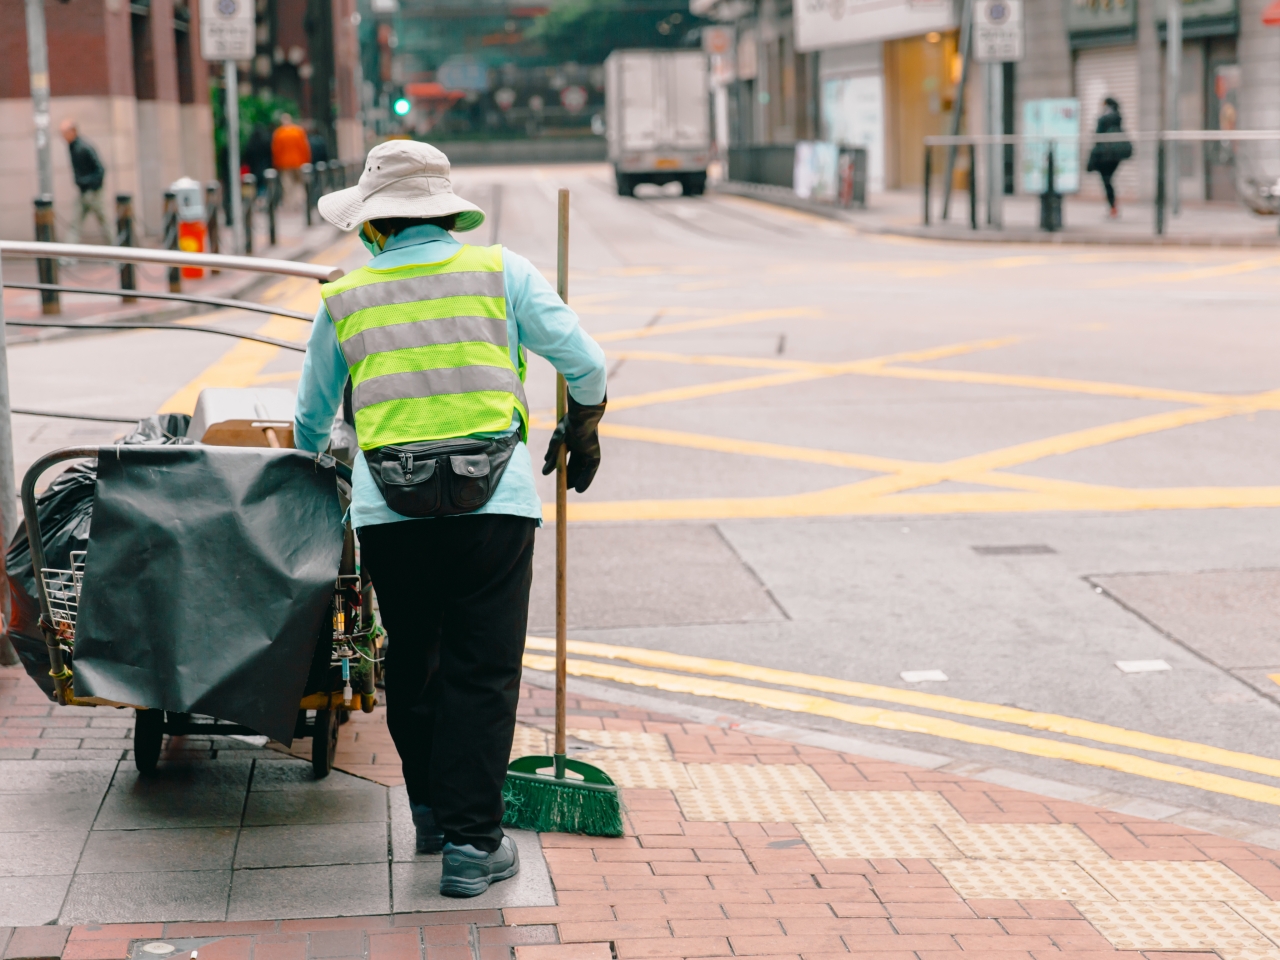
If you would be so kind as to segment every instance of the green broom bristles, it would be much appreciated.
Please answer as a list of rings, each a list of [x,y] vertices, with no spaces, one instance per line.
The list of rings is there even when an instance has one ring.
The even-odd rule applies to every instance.
[[[542,832],[560,832],[609,837],[623,836],[623,823],[620,799],[616,788],[602,771],[590,768],[601,779],[595,782],[537,774],[533,761],[551,761],[550,757],[529,757],[513,762],[504,785],[503,797],[506,808],[503,821],[505,825]],[[568,761],[572,768],[589,766],[575,761]],[[533,769],[518,770],[517,765]]]

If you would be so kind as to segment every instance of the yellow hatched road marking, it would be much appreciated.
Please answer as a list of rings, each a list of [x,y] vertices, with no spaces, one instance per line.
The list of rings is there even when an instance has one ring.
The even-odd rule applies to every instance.
[[[772,709],[816,715],[877,728],[923,734],[1045,758],[1064,760],[1280,806],[1280,788],[1088,746],[979,727],[926,715],[853,705],[807,694],[573,659],[567,661],[568,674],[678,693],[747,703]],[[526,653],[522,662],[525,668],[547,672],[555,671],[555,658]]]
[[[569,652],[578,655],[620,660],[644,666],[693,673],[709,677],[726,677],[768,683],[869,700],[881,701],[1031,728],[1074,737],[1228,767],[1280,778],[1280,760],[1229,750],[1195,742],[1163,737],[1082,719],[930,693],[814,675],[735,662],[684,655],[657,650],[570,640]],[[554,651],[554,640],[528,636],[526,646],[538,650]]]

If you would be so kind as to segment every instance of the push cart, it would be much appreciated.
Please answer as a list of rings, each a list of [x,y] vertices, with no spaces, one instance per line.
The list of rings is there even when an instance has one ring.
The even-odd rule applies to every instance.
[[[69,570],[47,566],[37,509],[36,484],[44,471],[69,460],[96,459],[107,447],[85,446],[60,449],[41,457],[27,471],[22,481],[21,496],[39,602],[41,631],[46,644],[56,700],[63,705],[129,708],[136,710],[133,742],[135,766],[143,774],[154,771],[160,756],[164,736],[255,735],[253,728],[212,718],[173,712],[91,696],[76,696],[73,669],[78,609],[84,577],[86,550],[71,553]],[[311,762],[316,777],[324,777],[332,770],[340,725],[353,709],[371,713],[377,702],[376,684],[381,670],[383,636],[375,618],[371,587],[358,571],[353,531],[347,523],[331,605],[332,627],[322,627],[297,717],[294,737],[312,739]],[[338,479],[350,489],[350,467],[336,462]]]

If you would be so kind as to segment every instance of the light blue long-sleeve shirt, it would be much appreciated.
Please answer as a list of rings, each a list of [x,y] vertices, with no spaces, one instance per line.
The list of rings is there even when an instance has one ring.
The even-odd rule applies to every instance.
[[[503,259],[509,347],[513,364],[519,366],[518,350],[523,346],[548,360],[565,378],[570,392],[578,403],[593,405],[604,400],[606,383],[605,357],[601,347],[580,328],[578,318],[528,260],[504,248]],[[302,369],[295,411],[295,446],[313,453],[326,450],[334,417],[340,406],[350,370],[337,340],[336,327],[323,303],[316,315]],[[383,250],[368,265],[380,269],[443,261],[453,256],[461,245],[447,231],[426,223],[404,230],[388,239]],[[535,487],[532,461],[527,445],[519,441],[492,498],[474,513],[514,515],[542,520],[541,504]],[[355,528],[410,519],[388,508],[370,473],[362,452],[355,458],[350,519]],[[520,413],[516,411],[509,433],[518,431]]]

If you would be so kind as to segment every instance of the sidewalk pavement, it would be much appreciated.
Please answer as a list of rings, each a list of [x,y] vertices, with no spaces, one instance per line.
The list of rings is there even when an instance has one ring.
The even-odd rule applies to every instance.
[[[931,226],[923,226],[923,198],[919,191],[891,191],[869,194],[867,209],[845,209],[797,197],[789,188],[724,180],[709,186],[716,193],[747,197],[845,222],[869,233],[970,242],[1252,247],[1280,247],[1280,218],[1257,216],[1237,202],[1185,202],[1178,217],[1166,210],[1166,234],[1158,238],[1154,233],[1154,209],[1152,203],[1121,202],[1119,219],[1109,219],[1102,199],[1071,195],[1063,197],[1063,230],[1051,234],[1039,229],[1039,197],[1022,195],[1003,198],[1004,229],[998,230],[985,226],[985,207],[981,197],[978,210],[979,230],[970,229],[968,192],[961,189],[952,192],[949,220],[941,220],[941,190],[935,190],[931,199]]]
[[[1280,851],[1192,829],[919,768],[748,735],[725,725],[697,724],[571,694],[569,712],[573,755],[605,767],[624,789],[627,835],[616,839],[547,834],[540,837],[555,905],[441,900],[428,910],[395,902],[373,913],[344,907],[342,893],[358,889],[357,865],[295,868],[329,871],[291,890],[290,910],[244,922],[185,923],[191,903],[173,905],[147,924],[66,923],[0,929],[2,960],[119,960],[162,957],[141,947],[161,939],[183,960],[195,946],[202,960],[614,960],[743,956],[781,960],[964,960],[965,956],[990,960],[1169,960],[1191,952],[1228,960],[1280,960]],[[9,915],[72,859],[105,855],[98,870],[113,869],[102,821],[85,835],[21,833],[21,768],[57,762],[63,788],[28,800],[26,810],[63,804],[75,771],[114,763],[116,781],[131,779],[125,712],[50,706],[19,670],[0,673],[0,846],[0,917]],[[343,726],[339,765],[390,784],[398,778],[380,710]],[[543,750],[555,705],[551,690],[525,685],[515,754]],[[221,765],[252,743],[216,740],[201,744],[171,743],[161,770]],[[152,807],[178,847],[200,805]],[[164,838],[116,864],[107,884],[124,891],[140,856],[164,857]],[[135,785],[107,799],[115,815],[145,805],[147,790]],[[267,901],[279,872],[245,866],[238,873],[262,875],[256,887]],[[310,903],[322,900],[336,916],[302,919]],[[303,764],[277,751],[274,772],[301,769]],[[284,804],[280,821],[304,817],[307,804]],[[308,848],[313,860],[335,863],[315,837]],[[210,781],[203,804],[217,803],[220,789]],[[309,795],[340,793],[321,783]],[[240,837],[255,829],[241,817]],[[75,900],[81,869],[67,898]]]
[[[206,310],[195,304],[161,300],[139,300],[133,304],[108,296],[61,293],[61,314],[43,315],[39,291],[4,289],[4,319],[10,323],[24,319],[61,320],[69,322],[161,322],[190,316]],[[277,245],[269,246],[264,215],[255,219],[255,256],[299,261],[319,252],[335,241],[340,232],[315,216],[311,227],[306,226],[301,212],[279,213],[277,221]],[[249,298],[255,288],[274,279],[269,276],[233,271],[214,274],[206,270],[203,279],[182,279],[182,294],[239,299]],[[81,260],[59,267],[59,285],[116,290],[120,283],[118,263]],[[34,258],[10,256],[3,260],[3,275],[5,282],[39,283]],[[135,269],[139,291],[168,292],[168,267],[152,264],[137,264]],[[20,327],[7,337],[10,343],[64,336],[66,331],[45,328]],[[223,228],[224,253],[230,242],[229,229]]]

